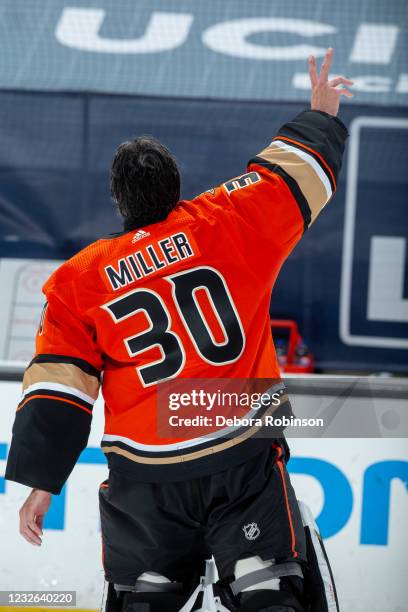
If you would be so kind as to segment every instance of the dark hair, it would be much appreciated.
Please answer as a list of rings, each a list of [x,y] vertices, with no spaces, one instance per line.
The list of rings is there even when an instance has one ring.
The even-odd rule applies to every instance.
[[[133,140],[123,143],[119,146],[114,157],[111,170],[111,195],[125,221],[125,229],[134,229],[160,221],[165,219],[180,199],[180,175],[175,159],[167,148],[152,136],[141,136]]]

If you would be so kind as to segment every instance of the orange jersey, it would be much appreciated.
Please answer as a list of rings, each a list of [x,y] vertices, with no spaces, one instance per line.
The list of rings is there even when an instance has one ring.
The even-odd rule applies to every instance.
[[[279,370],[270,331],[269,312],[271,292],[281,266],[303,234],[333,194],[347,131],[338,120],[309,110],[281,129],[277,138],[249,164],[247,173],[204,193],[190,201],[181,201],[164,221],[94,242],[61,266],[44,285],[46,303],[37,336],[35,356],[24,376],[24,396],[17,413],[12,449],[6,477],[58,493],[87,440],[93,405],[101,384],[105,405],[105,433],[101,446],[113,465],[121,465],[144,478],[156,479],[152,470],[172,469],[176,479],[179,466],[192,477],[198,464],[211,471],[215,468],[210,459],[217,456],[219,466],[229,454],[242,461],[248,437],[227,445],[222,436],[215,439],[162,437],[157,430],[157,386],[160,381],[176,378],[194,379],[279,378]],[[32,438],[36,428],[44,446],[30,468],[24,437]],[[62,426],[67,436],[62,446],[55,447]],[[64,460],[59,457],[50,468],[54,455],[66,452]],[[53,427],[59,432],[52,441]]]

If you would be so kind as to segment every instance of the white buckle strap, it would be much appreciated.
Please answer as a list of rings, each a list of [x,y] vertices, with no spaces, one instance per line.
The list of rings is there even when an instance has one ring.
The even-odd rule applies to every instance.
[[[230,587],[234,595],[236,596],[244,590],[261,583],[274,578],[278,578],[286,576],[296,576],[303,579],[303,573],[299,564],[295,562],[287,562],[289,563],[275,564],[265,568],[251,572],[242,576],[231,583]]]
[[[200,582],[194,591],[179,612],[191,612],[200,593],[203,593],[203,598],[202,607],[196,612],[229,612],[228,608],[222,605],[220,598],[214,596],[213,585],[216,580],[214,563],[211,561],[206,561],[206,574],[200,578]]]

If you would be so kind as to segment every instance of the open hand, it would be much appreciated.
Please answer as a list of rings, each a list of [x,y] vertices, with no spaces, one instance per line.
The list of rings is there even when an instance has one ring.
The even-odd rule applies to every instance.
[[[20,517],[20,534],[30,543],[34,545],[40,546],[42,542],[41,536],[43,535],[42,526],[43,520],[51,502],[51,494],[47,492],[36,489],[33,489],[21,508],[19,513]]]
[[[329,48],[324,58],[319,76],[317,72],[316,59],[313,55],[309,57],[309,72],[312,90],[311,101],[311,106],[312,110],[318,110],[323,111],[331,115],[336,116],[338,112],[341,96],[352,97],[352,92],[343,87],[337,87],[340,85],[345,85],[352,86],[354,82],[342,76],[336,77],[329,81],[329,76],[330,68],[333,56],[333,49]]]

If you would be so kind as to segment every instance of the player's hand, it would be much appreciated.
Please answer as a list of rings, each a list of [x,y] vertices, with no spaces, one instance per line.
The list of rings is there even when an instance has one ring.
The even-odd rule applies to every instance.
[[[51,502],[51,494],[47,492],[36,489],[33,489],[21,508],[19,512],[20,520],[20,533],[27,541],[33,545],[39,546],[43,543],[41,538],[43,534],[42,528],[43,520]]]
[[[311,106],[312,110],[318,110],[323,111],[333,116],[337,115],[339,108],[340,100],[341,96],[352,97],[352,92],[345,88],[339,86],[343,85],[352,86],[354,82],[341,76],[336,77],[329,81],[329,75],[333,54],[333,49],[329,48],[324,58],[320,72],[320,76],[317,72],[316,58],[313,56],[309,56],[309,72],[312,90],[311,101]]]

